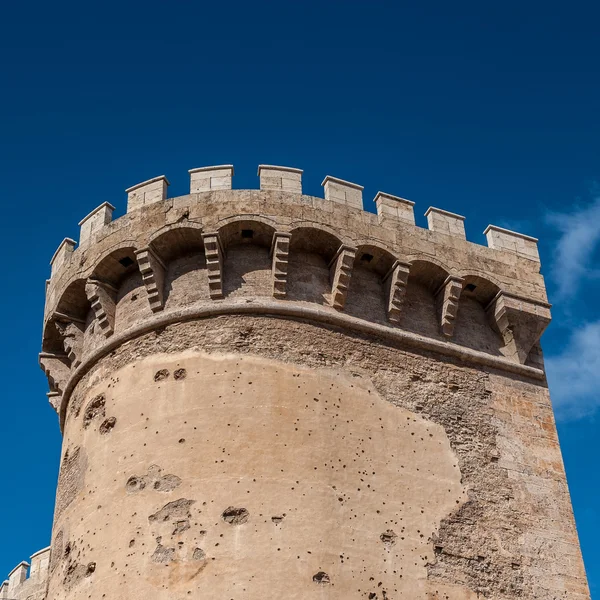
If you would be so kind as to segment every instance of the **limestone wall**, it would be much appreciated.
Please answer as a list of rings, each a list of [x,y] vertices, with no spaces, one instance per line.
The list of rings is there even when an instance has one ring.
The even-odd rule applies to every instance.
[[[129,342],[95,366],[78,384],[68,410],[53,538],[52,599],[107,598],[307,598],[509,599],[589,599],[546,387],[497,372],[487,372],[428,355],[410,353],[372,339],[294,321],[240,316],[178,324]]]

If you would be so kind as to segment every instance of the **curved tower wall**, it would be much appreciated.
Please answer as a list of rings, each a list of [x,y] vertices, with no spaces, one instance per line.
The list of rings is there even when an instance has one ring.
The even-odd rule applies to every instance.
[[[362,211],[362,187],[330,176],[324,179],[324,199],[302,195],[301,170],[263,165],[259,168],[260,190],[232,190],[233,167],[225,165],[190,170],[190,195],[167,199],[168,181],[162,176],[128,189],[128,213],[113,222],[111,205],[105,202],[82,221],[79,244],[66,238],[55,253],[47,286],[41,366],[49,377],[50,393],[64,436],[52,539],[48,595],[53,600],[129,598],[335,598],[471,600],[477,598],[589,598],[545,377],[539,338],[551,319],[535,239],[492,226],[487,229],[488,248],[465,241],[464,218],[434,207],[427,211],[428,229],[416,228],[411,201],[380,192],[376,196],[377,215]]]

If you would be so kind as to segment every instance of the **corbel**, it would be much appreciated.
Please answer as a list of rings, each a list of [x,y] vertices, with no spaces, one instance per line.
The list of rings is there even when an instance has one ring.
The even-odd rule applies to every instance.
[[[275,232],[273,236],[271,251],[272,261],[272,289],[273,297],[281,299],[286,298],[286,293],[288,270],[288,262],[291,234],[282,232]]]
[[[207,268],[209,291],[210,299],[223,299],[223,268],[224,252],[220,237],[218,232],[202,233],[204,244]]]
[[[486,309],[488,316],[493,327],[502,337],[504,341],[506,354],[517,362],[524,364],[531,350],[551,321],[550,304],[529,299],[501,291],[492,300]]]
[[[407,263],[396,261],[384,277],[383,281],[386,297],[386,308],[388,320],[393,323],[398,323],[400,320],[405,299],[410,267]]]
[[[51,320],[59,333],[61,337],[63,345],[70,367],[75,368],[80,364],[83,350],[83,339],[85,328],[85,320],[62,312],[54,311],[51,316]]]
[[[438,310],[441,331],[444,336],[449,337],[453,336],[456,318],[458,313],[458,307],[464,279],[463,278],[450,275],[438,289],[435,294]]]
[[[116,303],[117,289],[110,284],[94,279],[89,278],[86,283],[85,289],[87,297],[90,302],[99,325],[106,338],[114,333],[114,326]]]
[[[346,245],[341,245],[329,265],[331,286],[331,305],[337,310],[343,310],[346,300],[356,254],[356,248]]]
[[[48,400],[55,410],[60,404],[65,387],[71,373],[70,362],[66,354],[60,354],[45,352],[39,353],[39,362],[40,366],[47,378],[50,390],[47,394]]]
[[[157,312],[164,308],[164,284],[166,268],[160,257],[156,254],[152,248],[146,247],[135,252],[143,283],[146,289],[149,304],[152,311]]]

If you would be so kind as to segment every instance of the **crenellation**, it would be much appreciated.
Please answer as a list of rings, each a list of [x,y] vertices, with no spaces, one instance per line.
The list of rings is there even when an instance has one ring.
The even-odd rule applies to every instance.
[[[104,202],[85,217],[79,222],[80,232],[79,245],[83,245],[91,241],[94,235],[105,226],[112,221],[112,215],[115,208],[113,205],[108,202]]]
[[[22,561],[10,572],[8,576],[9,584],[9,594],[15,591],[15,589],[19,586],[25,581],[27,577],[27,573],[30,566],[26,561]]]
[[[51,278],[69,261],[77,243],[76,241],[70,238],[65,238],[58,247],[50,261],[51,269]]]
[[[127,212],[129,213],[145,206],[166,200],[167,196],[167,189],[169,182],[165,176],[159,176],[135,185],[126,190],[127,196]]]
[[[234,173],[234,169],[233,165],[219,165],[217,166],[211,166],[192,169],[188,171],[190,175],[190,193],[196,193],[205,192],[213,190],[225,190],[232,189],[232,180]]]
[[[466,238],[464,223],[465,217],[451,212],[436,208],[430,207],[425,214],[427,218],[428,226],[429,230],[464,239]]]
[[[0,600],[46,600],[47,583],[49,574],[50,554],[52,548],[48,547],[35,553],[30,557],[31,563],[23,561],[16,566],[11,572],[6,580],[0,584]]]
[[[267,165],[259,165],[258,170],[258,175],[260,179],[260,190],[277,189],[302,194],[302,170],[297,168]]]
[[[538,240],[536,238],[491,225],[488,225],[484,232],[487,239],[488,245],[491,248],[507,252],[513,252],[525,258],[539,262],[539,255],[537,247]]]
[[[198,246],[205,254],[209,296],[212,300],[223,299],[230,293],[223,289],[225,250],[220,236],[227,224],[233,220],[261,221],[282,235],[271,240],[271,296],[284,300],[287,286],[287,266],[294,229],[305,223],[310,228],[322,227],[339,236],[340,244],[355,248],[365,243],[384,248],[401,264],[410,265],[416,260],[442,261],[446,275],[457,280],[470,272],[499,281],[500,289],[538,302],[546,300],[544,282],[535,263],[510,249],[486,248],[466,241],[462,235],[463,217],[432,207],[427,213],[430,230],[414,226],[413,202],[382,192],[376,195],[377,215],[359,209],[357,198],[362,196],[362,187],[328,176],[324,182],[326,200],[302,195],[297,191],[269,187],[272,183],[268,178],[275,173],[293,175],[300,183],[302,170],[261,164],[258,174],[264,178],[261,190],[206,189],[202,197],[192,194],[162,202],[155,201],[104,226],[95,233],[93,246],[85,244],[83,261],[66,260],[47,286],[45,317],[68,322],[68,314],[59,319],[57,306],[62,303],[66,288],[71,285],[65,306],[76,306],[78,318],[83,321],[85,306],[91,306],[95,318],[89,331],[84,333],[84,353],[97,346],[101,340],[93,332],[95,327],[104,339],[114,335],[117,295],[124,273],[130,273],[130,268],[123,269],[124,261],[137,262],[146,300],[154,313],[164,310],[166,272],[171,251],[166,247],[156,250],[153,239],[166,228],[197,229],[197,234],[181,234],[196,236]],[[392,276],[380,278],[388,324],[395,326],[402,321],[402,304],[408,281],[402,269]],[[330,268],[330,302],[336,311],[341,311],[348,293],[361,294],[360,289],[350,293],[348,288],[352,267],[346,264],[343,269]],[[454,313],[460,304],[452,290],[457,286],[437,295],[439,326],[447,339],[453,338]],[[223,169],[230,175],[233,171],[232,165],[191,169],[191,177],[222,176]],[[121,327],[143,317],[145,311],[131,307]],[[44,350],[56,353],[56,345],[51,335]],[[516,361],[518,354],[506,352],[507,360]],[[76,297],[87,285],[87,292],[82,299]],[[164,184],[163,178],[156,178],[151,185]],[[180,244],[176,237],[169,237],[169,244]],[[370,315],[363,308],[360,314],[368,320]],[[346,194],[358,194],[349,203]],[[82,277],[84,284],[73,287]],[[180,302],[175,300],[169,304],[174,307]],[[195,244],[191,239],[184,244]],[[80,362],[71,360],[75,367]]]
[[[379,191],[374,198],[377,214],[379,224],[385,225],[389,222],[392,227],[399,222],[405,223],[415,226],[414,207],[414,202],[403,198]]]
[[[363,186],[330,176],[326,176],[321,185],[324,187],[324,194],[325,200],[345,205],[352,208],[363,209],[363,197],[362,199]]]

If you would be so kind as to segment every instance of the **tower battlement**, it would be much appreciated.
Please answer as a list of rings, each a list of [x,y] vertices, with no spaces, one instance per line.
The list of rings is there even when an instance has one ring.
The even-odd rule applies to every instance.
[[[39,360],[51,383],[50,398],[64,420],[63,392],[70,390],[92,362],[115,345],[152,328],[183,319],[218,314],[279,314],[366,331],[405,343],[537,378],[544,376],[533,349],[551,317],[534,238],[490,225],[486,230],[488,248],[466,241],[464,217],[432,206],[427,211],[428,230],[414,225],[414,202],[380,191],[375,198],[377,214],[363,211],[362,186],[329,176],[323,181],[324,199],[302,195],[302,171],[294,168],[259,165],[260,190],[232,190],[233,166],[223,165],[190,170],[192,194],[175,198],[167,198],[168,181],[164,175],[128,188],[128,213],[112,222],[113,206],[106,201],[82,220],[79,245],[68,239],[62,242],[51,261],[52,274],[47,288],[43,350]],[[500,337],[483,347],[478,333],[454,332],[463,293],[465,302],[479,305],[489,325]],[[186,278],[196,279],[193,300],[185,289],[172,284],[178,258],[196,251],[196,262],[187,266]],[[297,263],[310,254],[322,263],[311,268],[321,287],[309,293],[301,284],[308,271]],[[415,286],[436,312],[436,324],[427,323],[419,301],[410,299]],[[123,281],[143,283],[135,294],[122,291]],[[235,249],[241,245],[258,250],[250,256]],[[254,275],[245,279],[245,269]]]
[[[30,558],[30,563],[23,561],[16,566],[10,573],[7,580],[0,584],[0,600],[46,600],[46,593],[50,560],[50,547],[46,547],[33,554]]]

